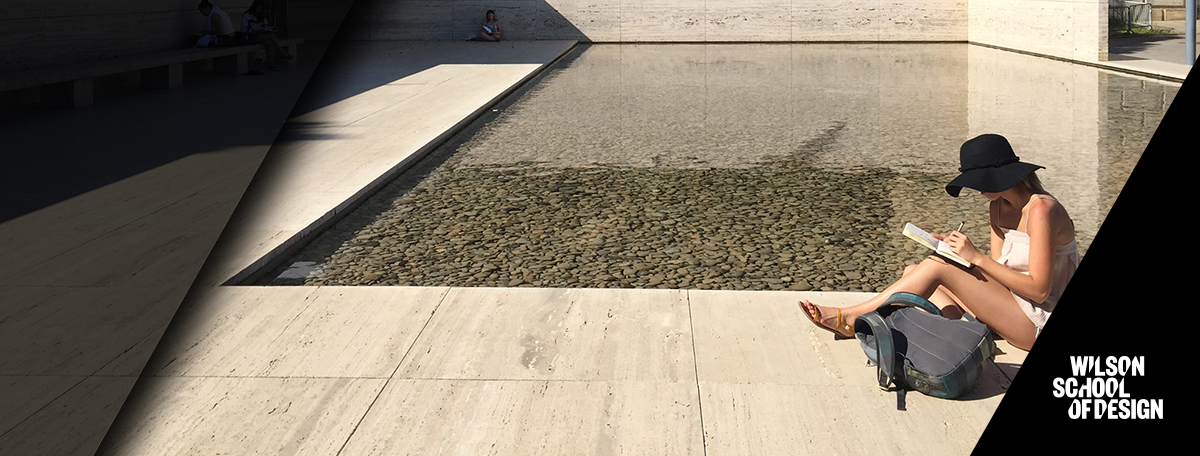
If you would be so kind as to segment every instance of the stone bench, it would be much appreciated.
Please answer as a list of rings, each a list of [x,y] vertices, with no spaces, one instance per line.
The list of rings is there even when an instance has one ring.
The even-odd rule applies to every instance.
[[[187,49],[147,55],[133,56],[80,64],[76,64],[5,74],[0,74],[0,92],[36,87],[41,87],[41,98],[43,106],[51,107],[76,108],[91,105],[93,98],[93,78],[141,70],[142,86],[148,88],[174,88],[182,85],[184,63],[213,59],[213,72],[225,74],[243,75],[248,71],[249,54],[267,49],[263,44],[224,47]],[[298,54],[298,46],[304,42],[302,38],[279,40],[282,47],[294,56]]]

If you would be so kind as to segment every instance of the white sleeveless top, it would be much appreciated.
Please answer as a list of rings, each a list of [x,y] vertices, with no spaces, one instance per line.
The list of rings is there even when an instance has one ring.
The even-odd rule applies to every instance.
[[[1014,298],[1025,313],[1039,330],[1044,326],[1051,313],[1080,263],[1076,242],[1072,240],[1069,244],[1055,247],[1053,262],[1052,289],[1045,302],[1038,303],[1013,293]],[[1001,255],[998,262],[1010,268],[1027,275],[1029,270],[1029,259],[1030,241],[1028,233],[1015,230],[1004,230],[1004,242]]]

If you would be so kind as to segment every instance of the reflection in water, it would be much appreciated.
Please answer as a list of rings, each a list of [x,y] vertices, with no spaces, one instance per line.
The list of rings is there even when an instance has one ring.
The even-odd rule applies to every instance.
[[[1091,68],[969,45],[597,45],[578,48],[537,81],[464,131],[284,263],[312,261],[320,265],[306,280],[276,279],[283,269],[268,274],[262,283],[500,286],[640,287],[722,289],[879,290],[898,277],[903,265],[924,257],[925,251],[899,234],[906,221],[934,230],[948,230],[966,220],[965,232],[986,249],[988,229],[985,199],[967,192],[956,200],[942,188],[957,173],[957,147],[967,138],[987,131],[1007,135],[1023,160],[1049,167],[1039,174],[1076,220],[1081,251],[1087,248],[1178,88],[1103,73]]]

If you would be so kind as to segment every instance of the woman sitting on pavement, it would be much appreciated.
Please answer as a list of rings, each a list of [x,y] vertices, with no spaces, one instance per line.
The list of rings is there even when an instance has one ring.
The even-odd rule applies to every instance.
[[[966,235],[958,231],[937,238],[946,242],[954,252],[974,266],[967,269],[934,255],[919,264],[908,266],[900,279],[874,298],[848,308],[818,306],[806,300],[800,302],[801,308],[816,325],[843,337],[853,337],[852,325],[856,318],[879,307],[892,293],[907,292],[923,296],[941,308],[948,318],[959,318],[966,310],[1013,346],[1027,350],[1031,348],[1079,264],[1073,222],[1061,204],[1044,190],[1034,171],[1042,166],[1020,162],[1005,137],[988,134],[969,140],[961,148],[961,174],[946,186],[947,192],[956,198],[963,187],[976,189],[989,200],[991,256],[981,253]]]
[[[496,17],[494,10],[488,10],[486,13],[485,20],[482,24],[482,29],[478,33],[478,40],[496,42],[501,41],[501,34],[502,28],[500,22]]]

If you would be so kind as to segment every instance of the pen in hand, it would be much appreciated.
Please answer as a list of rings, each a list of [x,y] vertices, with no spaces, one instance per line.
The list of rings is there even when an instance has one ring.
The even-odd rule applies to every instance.
[[[960,225],[956,231],[957,231],[961,232],[962,228],[965,226],[965,221],[961,222],[960,221]]]

